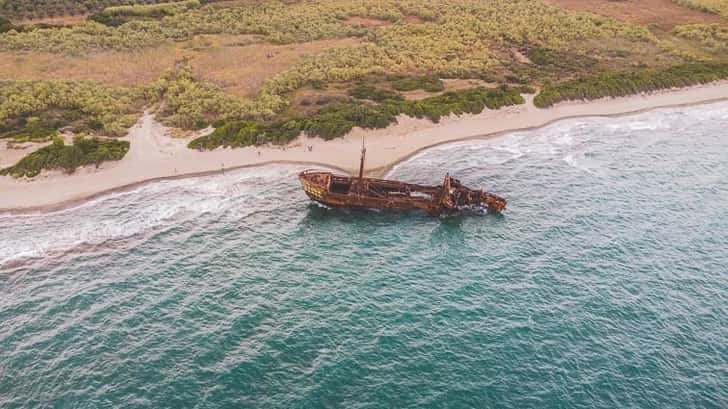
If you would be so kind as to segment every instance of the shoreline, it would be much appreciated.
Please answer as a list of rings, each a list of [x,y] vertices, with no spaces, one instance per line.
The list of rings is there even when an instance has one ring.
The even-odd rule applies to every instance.
[[[377,177],[384,175],[396,165],[430,148],[453,142],[494,138],[509,133],[536,130],[560,121],[588,117],[617,117],[637,114],[657,109],[672,108],[714,103],[728,100],[728,80],[709,84],[616,98],[605,98],[593,101],[565,102],[546,109],[535,108],[532,103],[533,96],[526,96],[526,104],[485,111],[481,114],[444,117],[437,125],[425,119],[398,117],[398,123],[383,129],[367,130],[356,128],[342,138],[326,141],[315,138],[301,138],[284,147],[250,147],[234,149],[222,148],[211,151],[201,152],[185,148],[189,138],[181,139],[169,137],[167,129],[155,121],[151,115],[145,114],[123,139],[131,141],[131,149],[122,161],[104,164],[98,169],[80,169],[71,176],[51,171],[32,180],[17,180],[7,176],[0,177],[0,213],[9,214],[45,213],[68,209],[113,193],[129,191],[145,184],[168,180],[208,176],[246,168],[279,164],[321,166],[347,173],[357,172],[362,137],[367,137],[367,174]]]
[[[662,109],[698,106],[728,101],[728,96],[698,102],[680,103],[645,108],[633,111],[611,114],[574,115],[553,119],[540,125],[518,128],[480,135],[453,139],[420,148],[407,155],[400,158],[396,161],[383,167],[368,170],[366,173],[382,176],[391,171],[397,165],[410,159],[426,150],[451,143],[475,140],[482,140],[500,137],[512,133],[535,131],[552,125],[561,121],[584,118],[616,118],[630,116]]]

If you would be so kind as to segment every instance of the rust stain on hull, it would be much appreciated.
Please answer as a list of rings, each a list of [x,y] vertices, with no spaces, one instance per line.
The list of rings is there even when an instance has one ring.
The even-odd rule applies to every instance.
[[[305,193],[313,200],[331,207],[362,208],[393,210],[421,209],[431,215],[436,215],[465,208],[481,208],[489,211],[500,212],[506,209],[506,199],[481,190],[470,189],[462,185],[460,181],[447,175],[441,186],[427,186],[388,180],[337,175],[327,172],[306,170],[300,173],[299,178]]]

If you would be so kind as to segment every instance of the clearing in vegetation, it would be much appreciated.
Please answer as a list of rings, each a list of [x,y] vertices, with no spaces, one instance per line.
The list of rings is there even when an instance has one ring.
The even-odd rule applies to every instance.
[[[361,43],[359,39],[349,38],[316,41],[293,45],[280,45],[254,42],[254,37],[235,35],[219,35],[215,36],[201,36],[189,41],[167,44],[135,51],[104,51],[77,55],[43,52],[30,53],[0,52],[0,78],[11,80],[87,80],[118,87],[141,87],[158,79],[182,60],[186,61],[203,80],[214,82],[226,92],[244,98],[254,98],[267,80],[279,73],[291,68],[304,57],[315,55],[326,50],[342,47],[357,47]]]

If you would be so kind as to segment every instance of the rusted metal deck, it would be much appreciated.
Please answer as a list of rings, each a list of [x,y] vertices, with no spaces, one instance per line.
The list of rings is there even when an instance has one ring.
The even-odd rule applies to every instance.
[[[469,208],[481,208],[489,211],[500,212],[506,209],[506,199],[490,193],[465,187],[459,180],[446,175],[441,186],[427,186],[388,180],[368,178],[363,177],[366,149],[362,145],[361,160],[358,177],[336,175],[330,172],[307,170],[299,173],[299,180],[306,194],[313,200],[328,206],[337,207],[399,210],[420,209],[434,216],[445,212]]]
[[[313,200],[332,207],[383,209],[399,210],[420,209],[432,215],[437,215],[448,211],[466,208],[482,208],[490,211],[501,212],[506,208],[506,200],[496,195],[480,190],[469,189],[448,175],[441,186],[427,186],[388,180],[342,176],[320,171],[305,171],[300,173],[299,178],[305,193]]]

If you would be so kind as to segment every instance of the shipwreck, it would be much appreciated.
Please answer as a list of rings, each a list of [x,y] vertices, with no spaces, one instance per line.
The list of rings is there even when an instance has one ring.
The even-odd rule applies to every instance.
[[[398,210],[420,209],[433,216],[465,209],[480,209],[492,212],[502,212],[506,207],[507,202],[504,198],[482,190],[477,190],[466,187],[458,180],[447,174],[444,178],[443,184],[439,186],[430,186],[407,183],[398,181],[369,178],[364,178],[364,166],[366,149],[363,142],[358,177],[339,175],[324,171],[306,170],[299,174],[299,179],[304,191],[311,199],[324,205],[332,207]]]

